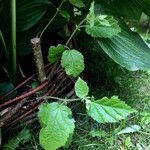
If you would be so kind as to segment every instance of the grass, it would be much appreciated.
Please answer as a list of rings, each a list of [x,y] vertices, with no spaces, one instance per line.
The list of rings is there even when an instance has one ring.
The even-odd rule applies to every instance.
[[[97,85],[91,94],[95,95],[100,98],[104,96],[104,95],[109,97],[113,95],[117,95],[128,104],[133,108],[137,109],[137,113],[130,115],[127,119],[120,122],[116,124],[99,124],[94,122],[93,120],[86,116],[84,112],[77,114],[76,124],[76,128],[72,144],[68,150],[125,150],[150,150],[150,109],[149,111],[150,105],[150,75],[146,72],[141,71],[133,72],[128,71],[121,68],[121,70],[117,68],[117,70],[109,70],[116,73],[109,77],[106,81],[107,85]],[[124,134],[117,136],[116,133],[121,130],[131,125],[138,125],[142,128],[139,132]],[[91,131],[99,132],[97,134],[91,135]],[[112,67],[112,69],[116,69],[116,67]],[[94,85],[93,89],[95,87],[95,83]]]

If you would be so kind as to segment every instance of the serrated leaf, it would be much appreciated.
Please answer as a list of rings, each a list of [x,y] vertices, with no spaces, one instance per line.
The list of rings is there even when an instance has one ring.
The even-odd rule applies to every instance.
[[[22,142],[24,143],[30,140],[31,136],[31,134],[29,130],[25,128],[20,132],[19,133],[16,137],[15,137],[9,140],[8,143],[3,146],[4,148],[2,149],[7,150],[14,150],[19,147],[19,143]]]
[[[75,84],[75,91],[76,95],[80,98],[84,98],[88,95],[89,91],[89,88],[86,82],[80,78],[79,77]]]
[[[121,32],[121,29],[118,24],[117,20],[115,20],[112,16],[104,15],[96,15],[94,12],[94,1],[91,5],[91,6],[89,10],[90,11],[88,15],[87,16],[86,20],[87,20],[86,26],[86,30],[87,34],[91,35],[93,37],[102,37],[109,38],[114,37],[112,36],[119,34],[117,33]]]
[[[84,7],[85,6],[82,0],[69,0],[70,4],[72,4],[72,5],[77,7],[80,8]]]
[[[118,135],[122,134],[133,133],[141,130],[141,127],[138,125],[132,125],[128,127],[127,127],[116,134]]]
[[[99,39],[98,42],[99,44],[106,53],[116,62],[122,66],[128,69],[133,71],[138,70],[149,70],[150,68],[150,50],[148,47],[140,37],[139,35],[130,31],[126,32],[127,31],[122,31],[122,32],[115,36],[110,39]]]
[[[68,50],[64,51],[62,57],[61,61],[61,65],[65,70],[66,74],[70,76],[77,77],[84,69],[84,58],[82,54],[78,51],[74,49],[72,50]]]
[[[54,102],[53,103],[47,104],[43,104],[39,107],[39,111],[38,116],[42,125],[43,128],[41,130],[39,136],[40,143],[43,147],[46,150],[55,150],[59,148],[60,147],[65,146],[70,135],[71,134],[73,133],[75,127],[74,122],[75,122],[72,116],[71,110],[66,106],[60,103]]]
[[[91,102],[92,103],[88,103],[88,107],[86,107],[87,109],[88,115],[92,117],[95,120],[100,123],[117,122],[122,119],[126,118],[129,114],[134,112],[136,111],[122,101],[117,98],[119,97],[114,96],[110,99],[109,99],[106,97],[103,98],[99,100]]]
[[[59,44],[58,43],[57,47],[53,46],[50,47],[48,53],[48,58],[49,62],[53,63],[57,61],[61,58],[62,54],[63,53],[65,49],[63,45]]]

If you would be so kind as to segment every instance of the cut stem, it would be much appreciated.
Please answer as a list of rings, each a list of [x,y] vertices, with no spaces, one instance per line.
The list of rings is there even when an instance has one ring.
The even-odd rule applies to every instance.
[[[35,64],[37,72],[38,79],[40,83],[44,82],[46,79],[46,74],[45,72],[43,59],[41,47],[40,38],[34,38],[32,39],[31,40],[32,47],[35,63]]]

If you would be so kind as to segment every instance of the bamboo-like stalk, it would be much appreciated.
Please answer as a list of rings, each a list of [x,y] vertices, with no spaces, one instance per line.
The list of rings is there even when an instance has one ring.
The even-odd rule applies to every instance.
[[[10,0],[11,14],[11,50],[9,54],[10,60],[10,67],[12,67],[8,69],[12,70],[10,72],[11,79],[14,84],[16,82],[17,70],[17,65],[16,50],[16,0]]]

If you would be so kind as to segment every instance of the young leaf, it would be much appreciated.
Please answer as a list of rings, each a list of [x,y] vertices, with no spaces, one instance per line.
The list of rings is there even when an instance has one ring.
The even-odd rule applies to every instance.
[[[76,77],[84,70],[84,58],[82,54],[78,51],[74,49],[72,50],[68,50],[64,51],[61,59],[61,65],[65,70],[67,75],[71,76]]]
[[[88,115],[92,117],[95,120],[100,123],[117,122],[122,119],[126,118],[129,114],[134,112],[136,111],[122,101],[117,98],[119,97],[114,96],[110,99],[109,99],[106,97],[103,98],[99,100],[95,101],[92,102],[87,104],[89,106],[85,107],[87,108]]]
[[[29,130],[25,128],[20,132],[19,133],[16,137],[15,137],[9,140],[8,143],[3,146],[5,148],[2,150],[14,150],[19,147],[19,143],[22,142],[24,143],[30,140],[31,136],[31,134]]]
[[[67,19],[68,22],[70,19],[70,14],[65,10],[60,10],[59,13],[60,15],[66,19]]]
[[[46,150],[55,150],[59,148],[60,147],[65,146],[66,143],[70,136],[73,132],[75,127],[74,122],[75,122],[72,116],[71,110],[66,106],[60,103],[54,102],[53,103],[47,104],[43,104],[39,107],[39,111],[38,116],[42,124],[42,127],[44,128],[41,129],[39,137],[40,143],[43,147]]]
[[[120,31],[121,33],[121,29],[118,24],[118,23],[112,16],[104,15],[98,15],[96,16],[95,12],[94,14],[94,1],[91,5],[90,9],[88,10],[90,11],[89,14],[88,13],[86,20],[87,18],[86,30],[87,34],[91,35],[93,37],[101,37],[110,38],[115,35],[117,35]]]
[[[131,133],[136,132],[141,130],[141,127],[138,125],[132,125],[128,127],[127,127],[119,132],[118,131],[117,135]]]
[[[57,61],[61,58],[62,54],[64,51],[65,50],[63,45],[59,44],[58,43],[57,47],[53,46],[50,47],[48,53],[48,58],[49,62],[53,63]]]
[[[72,5],[77,7],[80,8],[84,7],[85,6],[82,0],[69,0],[70,4],[72,4]]]
[[[75,84],[75,91],[76,95],[80,98],[84,98],[88,95],[89,91],[89,88],[86,82],[80,78],[79,77]]]

